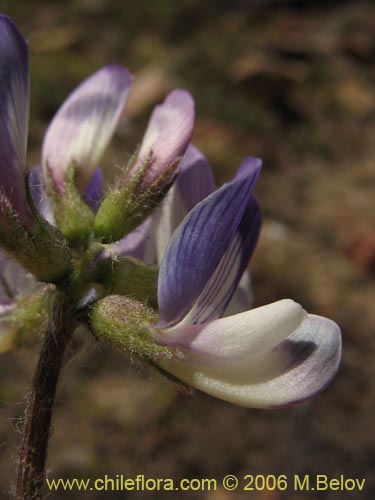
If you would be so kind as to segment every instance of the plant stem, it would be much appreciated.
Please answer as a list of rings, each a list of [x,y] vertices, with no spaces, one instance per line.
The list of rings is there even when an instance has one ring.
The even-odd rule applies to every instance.
[[[65,300],[59,303],[55,303],[55,308],[52,315],[53,319],[49,323],[44,339],[39,358],[26,411],[23,435],[23,441],[20,456],[17,480],[16,500],[40,500],[42,496],[42,489],[45,477],[45,469],[56,390],[67,346],[71,337],[72,327],[72,316],[70,304]]]

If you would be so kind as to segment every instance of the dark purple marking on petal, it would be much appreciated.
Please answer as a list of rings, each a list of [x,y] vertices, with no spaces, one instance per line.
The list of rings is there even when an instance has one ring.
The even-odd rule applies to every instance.
[[[250,157],[244,160],[235,178],[201,202],[189,213],[174,233],[165,254],[159,273],[158,294],[160,316],[159,324],[164,326],[176,323],[189,311],[205,287],[227,250],[233,238],[237,233],[253,195],[252,191],[260,171],[261,163],[259,159]],[[243,224],[246,224],[245,218]]]
[[[293,406],[310,400],[318,395],[329,385],[336,374],[340,364],[342,347],[341,342],[341,335],[339,327],[332,320],[311,314],[293,334],[274,349],[274,353],[280,353],[285,359],[285,366],[280,374],[283,380],[295,389],[295,395],[281,404],[271,406],[276,409]]]
[[[103,199],[104,194],[103,189],[103,175],[102,170],[99,166],[94,172],[89,182],[83,197],[86,202],[95,213],[97,211]]]

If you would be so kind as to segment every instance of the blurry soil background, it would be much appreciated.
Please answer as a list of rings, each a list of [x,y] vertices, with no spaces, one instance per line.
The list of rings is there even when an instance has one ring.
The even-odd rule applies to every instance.
[[[175,86],[189,89],[196,99],[197,119],[193,142],[208,156],[219,184],[231,178],[243,157],[256,154],[264,159],[264,168],[256,189],[265,222],[251,268],[257,306],[289,296],[302,303],[309,312],[329,316],[341,326],[343,335],[343,361],[335,381],[318,399],[294,408],[266,411],[240,408],[197,392],[192,398],[181,393],[177,386],[131,363],[129,359],[78,335],[73,348],[77,355],[66,367],[61,381],[48,463],[50,478],[94,478],[120,475],[171,478],[221,478],[227,474],[287,474],[291,485],[294,474],[322,474],[367,479],[363,493],[337,491],[227,492],[219,486],[217,491],[192,493],[50,492],[49,499],[191,498],[217,500],[249,498],[257,500],[372,499],[370,475],[374,457],[374,295],[370,279],[374,261],[375,235],[373,225],[374,137],[371,57],[375,8],[365,1],[249,1],[102,0],[50,1],[2,0],[1,11],[11,15],[29,41],[31,53],[31,112],[29,146],[29,165],[38,164],[41,143],[45,128],[65,96],[83,79],[102,65],[114,62],[124,64],[137,76],[126,116],[103,162],[115,176],[139,142],[153,105]],[[0,498],[9,498],[10,484],[15,474],[20,425],[37,353],[28,350],[2,356],[0,364]]]

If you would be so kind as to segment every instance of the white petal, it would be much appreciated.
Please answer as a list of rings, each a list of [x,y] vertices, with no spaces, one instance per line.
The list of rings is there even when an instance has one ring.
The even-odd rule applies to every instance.
[[[291,334],[286,340],[267,352],[263,352],[254,358],[249,358],[246,362],[242,359],[237,363],[219,365],[213,366],[203,360],[195,361],[195,354],[191,356],[194,361],[164,361],[160,363],[163,368],[181,380],[211,395],[239,405],[248,407],[273,408],[297,404],[316,396],[327,386],[337,372],[341,356],[341,336],[339,327],[329,319],[313,315],[309,315],[296,331]]]
[[[158,342],[188,350],[191,355],[190,359],[206,361],[213,365],[222,363],[237,362],[250,356],[253,357],[268,350],[289,336],[304,320],[306,313],[299,304],[288,298],[277,302],[226,318],[222,318],[202,325],[189,325],[183,326],[177,325],[173,327],[159,330],[156,334]]]

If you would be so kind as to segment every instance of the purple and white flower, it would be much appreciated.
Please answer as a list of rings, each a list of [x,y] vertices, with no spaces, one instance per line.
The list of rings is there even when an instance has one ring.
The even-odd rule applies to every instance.
[[[159,366],[179,379],[205,392],[233,403],[251,407],[277,407],[293,405],[314,397],[331,381],[337,371],[341,355],[341,337],[339,328],[334,322],[326,318],[306,313],[300,305],[288,299],[226,317],[221,317],[232,299],[256,242],[260,224],[259,212],[252,191],[260,169],[260,161],[249,157],[242,164],[234,180],[211,194],[192,209],[175,231],[166,250],[162,234],[167,234],[176,226],[175,215],[183,213],[190,196],[194,196],[193,185],[185,184],[192,190],[181,197],[182,178],[175,185],[164,205],[169,205],[169,210],[155,214],[160,223],[150,220],[146,222],[139,233],[129,236],[122,243],[122,250],[149,261],[162,256],[158,285],[159,323],[151,327],[151,331],[158,344],[176,348],[180,355],[170,359],[157,359]],[[206,176],[205,186],[212,191],[212,178]],[[153,232],[151,238],[144,237],[151,228]],[[187,168],[190,175],[195,171]]]
[[[253,191],[261,165],[260,159],[246,158],[233,180],[215,192],[211,170],[206,159],[195,147],[190,146],[180,165],[180,174],[162,204],[139,228],[111,247],[117,256],[131,256],[153,265],[160,265],[158,290],[159,322],[149,328],[157,343],[177,349],[178,355],[170,359],[159,358],[156,362],[165,370],[188,384],[212,395],[240,405],[255,407],[276,407],[292,405],[314,397],[331,381],[337,371],[341,356],[341,335],[338,326],[330,319],[306,313],[300,305],[288,298],[250,311],[251,293],[247,264],[256,244],[260,227],[260,215]]]
[[[149,264],[160,266],[158,281],[159,322],[148,326],[154,342],[175,349],[178,356],[155,359],[161,368],[187,383],[224,400],[250,407],[277,407],[295,404],[315,396],[329,383],[337,371],[341,355],[341,337],[339,327],[329,319],[306,313],[300,305],[288,299],[250,310],[251,295],[247,265],[256,245],[260,228],[259,207],[253,192],[261,166],[260,159],[250,157],[244,160],[233,180],[216,191],[210,166],[201,153],[189,144],[194,124],[194,101],[185,90],[174,90],[153,112],[140,147],[118,186],[126,186],[137,178],[137,190],[129,196],[136,209],[145,200],[136,196],[149,190],[163,193],[178,172],[179,176],[162,203],[135,231],[116,243],[109,245],[104,257],[133,256]],[[101,69],[85,80],[68,98],[59,110],[48,129],[43,144],[42,167],[30,175],[30,189],[36,204],[47,220],[53,223],[53,209],[40,186],[51,173],[57,196],[64,197],[68,172],[73,166],[76,180],[86,203],[96,212],[103,197],[102,173],[97,165],[121,117],[132,81],[130,73],[122,66],[112,65]],[[8,16],[0,15],[0,230],[6,218],[8,202],[25,227],[30,228],[35,222],[25,194],[26,146],[29,100],[29,73],[27,43]],[[0,316],[8,314],[14,306],[16,294],[25,292],[29,276],[0,257]],[[12,332],[0,326],[0,351],[5,349]],[[113,229],[109,227],[95,235],[105,238]]]

